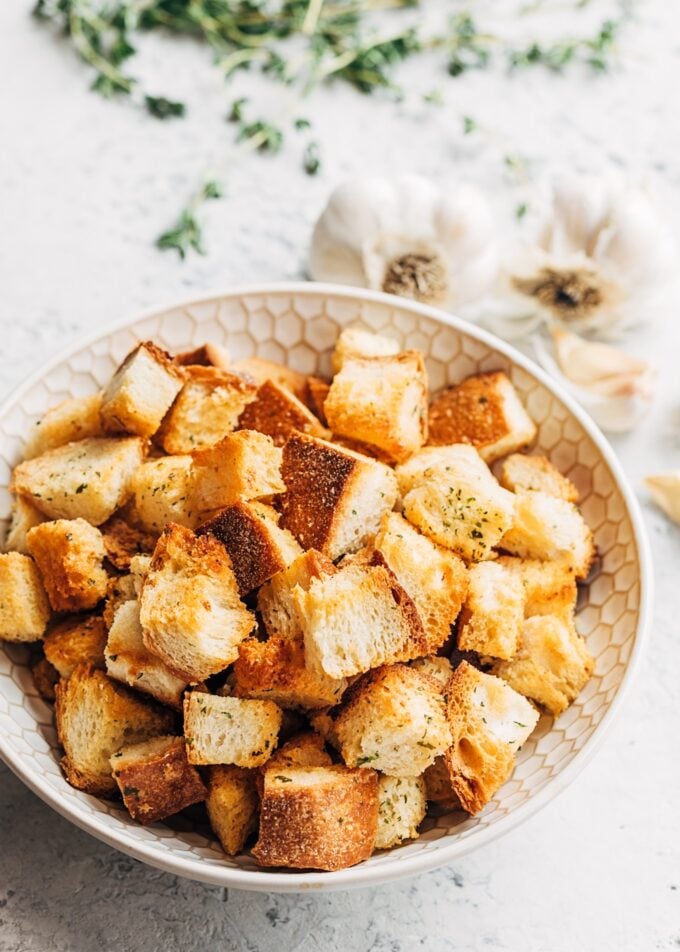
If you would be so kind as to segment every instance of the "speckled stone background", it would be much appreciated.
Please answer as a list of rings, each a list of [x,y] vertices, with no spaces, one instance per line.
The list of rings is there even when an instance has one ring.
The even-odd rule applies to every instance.
[[[621,64],[609,75],[589,80],[575,71],[562,78],[537,71],[509,79],[501,72],[472,74],[454,82],[416,63],[404,72],[409,94],[401,104],[379,103],[339,87],[321,92],[305,108],[325,145],[322,174],[311,180],[300,171],[301,142],[292,138],[282,155],[234,165],[228,201],[210,206],[206,236],[209,254],[180,263],[153,250],[152,239],[169,222],[207,164],[228,151],[231,131],[220,122],[233,95],[266,89],[245,75],[227,96],[201,51],[190,44],[146,43],[141,70],[161,91],[198,103],[184,123],[156,123],[123,103],[103,103],[87,91],[88,75],[64,45],[31,20],[24,0],[0,3],[0,328],[3,346],[0,389],[5,394],[46,358],[84,332],[146,306],[237,282],[301,277],[310,227],[335,181],[358,169],[414,171],[465,178],[481,184],[501,208],[511,209],[528,191],[505,166],[504,155],[527,156],[531,180],[565,166],[591,170],[610,163],[637,177],[651,177],[676,231],[680,231],[680,123],[676,93],[680,79],[680,8],[664,0],[637,3],[637,20],[621,41]],[[140,865],[81,833],[42,804],[5,768],[0,766],[0,951],[84,950],[251,950],[261,952],[460,950],[644,952],[680,948],[680,865],[678,647],[680,532],[647,504],[641,478],[645,473],[680,466],[680,322],[675,318],[659,329],[638,332],[630,345],[655,361],[659,369],[658,398],[651,415],[634,434],[613,442],[644,504],[656,565],[656,608],[649,652],[640,677],[599,755],[573,785],[527,825],[451,867],[391,886],[325,896],[279,896],[229,892],[177,879]],[[556,0],[540,4],[543,27],[567,11],[574,33],[612,7],[595,0],[578,13]],[[424,109],[419,96],[439,86],[446,105]],[[473,115],[481,132],[462,136],[460,114]],[[506,12],[515,10],[514,0],[497,3]]]

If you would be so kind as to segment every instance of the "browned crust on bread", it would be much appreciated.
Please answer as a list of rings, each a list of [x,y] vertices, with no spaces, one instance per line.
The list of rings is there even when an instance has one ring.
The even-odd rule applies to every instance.
[[[282,446],[292,433],[299,432],[322,437],[328,435],[326,430],[303,402],[292,393],[272,380],[266,380],[258,389],[255,399],[245,407],[239,418],[239,428],[256,430],[270,436],[276,445]]]
[[[175,523],[169,523],[161,534],[155,547],[148,572],[160,572],[166,564],[175,558],[175,550],[180,549],[188,565],[194,561],[197,565],[198,574],[212,573],[219,574],[227,568],[231,569],[231,562],[228,555],[212,536],[195,534],[190,530]]]
[[[230,365],[227,353],[221,347],[208,343],[200,346],[190,351],[183,352],[175,356],[175,362],[182,366],[199,366],[216,367],[223,370],[228,370]]]
[[[107,629],[103,617],[99,615],[73,616],[64,619],[49,629],[43,640],[43,649],[48,662],[65,677],[68,677],[77,665],[86,662],[103,669],[105,665],[104,658],[104,650],[107,638]]]
[[[115,760],[130,749],[126,748],[111,758],[113,776],[119,788],[125,805],[133,819],[145,825],[164,819],[191,805],[205,800],[207,792],[198,772],[187,760],[185,743],[182,737],[170,738],[165,749],[132,763],[117,768]]]
[[[139,343],[126,357],[121,367],[128,363],[140,349],[144,349],[149,353],[152,358],[171,374],[175,376],[180,380],[184,379],[184,371],[177,363],[171,354],[160,347],[153,342],[148,340]]]
[[[326,428],[328,425],[324,410],[324,404],[330,389],[330,384],[326,381],[317,377],[311,376],[307,378],[306,387],[306,393],[303,401],[316,415]]]
[[[579,492],[575,485],[554,466],[545,456],[520,453],[513,453],[505,458],[500,465],[499,476],[499,482],[505,488],[514,492],[543,491],[575,504],[579,501]]]
[[[83,519],[44,521],[29,531],[27,538],[28,549],[38,567],[52,609],[56,612],[76,612],[91,609],[106,595],[107,575],[102,566],[104,554],[102,540],[98,529]]]
[[[102,534],[107,558],[115,568],[121,571],[129,570],[131,559],[138,554],[151,553],[155,547],[156,537],[132,526],[115,515],[100,527]]]
[[[55,688],[60,679],[59,673],[49,661],[45,657],[40,657],[31,664],[30,669],[34,685],[38,693],[43,700],[50,702],[54,702],[56,696],[55,692]]]
[[[232,371],[241,375],[251,380],[259,386],[268,381],[272,381],[280,387],[292,392],[302,403],[307,403],[307,375],[282,364],[257,357],[251,357],[234,362],[231,366]]]
[[[459,384],[443,391],[430,403],[428,445],[445,445],[459,443],[469,443],[477,447],[493,444],[507,435],[509,431],[502,404],[497,398],[496,387],[498,380],[506,376],[501,372],[489,372],[471,376]]]
[[[396,660],[408,660],[428,653],[428,642],[422,621],[415,602],[399,582],[395,574],[380,551],[373,549],[368,560],[368,564],[382,568],[386,573],[390,590],[396,604],[399,608],[406,621],[411,633],[405,656]]]
[[[206,768],[208,792],[206,806],[211,826],[227,855],[237,855],[242,851],[248,838],[257,828],[259,800],[255,782],[260,771],[231,765],[214,765]]]

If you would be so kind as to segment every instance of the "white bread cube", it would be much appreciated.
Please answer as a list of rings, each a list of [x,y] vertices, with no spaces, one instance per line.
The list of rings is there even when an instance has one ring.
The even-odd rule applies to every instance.
[[[14,551],[28,555],[27,538],[28,531],[45,520],[45,516],[25,498],[17,495],[13,502],[10,522],[4,546],[4,552]]]
[[[536,456],[517,453],[506,457],[500,466],[499,481],[504,488],[516,493],[535,491],[542,491],[549,495],[558,497],[572,503],[577,503],[579,498],[578,490],[570,480],[566,477],[544,456]]]
[[[283,492],[286,488],[281,476],[282,452],[267,435],[251,430],[240,430],[227,436],[216,444],[193,454],[193,506],[199,511],[214,510],[240,501],[263,500]]]
[[[107,586],[106,598],[102,614],[103,619],[108,630],[113,622],[113,618],[118,607],[126,601],[137,599],[138,595],[135,589],[133,574],[127,574],[109,578]]]
[[[139,344],[124,360],[103,392],[100,413],[101,420],[106,433],[129,433],[144,437],[153,436],[183,385],[183,374],[181,368],[176,365],[170,355],[148,340]]]
[[[171,523],[160,537],[152,558],[150,569],[143,582],[140,597],[140,614],[144,644],[150,651],[159,656],[176,676],[193,684],[224,669],[238,657],[238,646],[253,629],[256,620],[240,601],[237,586],[228,556],[221,544],[209,536],[197,537],[189,530]]]
[[[476,447],[484,460],[489,463],[530,444],[536,436],[536,427],[524,408],[515,389],[506,374],[500,371],[471,376],[461,383],[440,393],[431,404],[429,415],[429,445],[446,445],[458,443],[469,443]]]
[[[41,455],[49,450],[90,437],[98,437],[104,435],[100,418],[100,409],[102,401],[102,393],[97,393],[87,396],[68,399],[49,409],[42,418],[33,427],[24,447],[23,458],[27,460]]]
[[[292,767],[325,766],[332,766],[332,760],[325,748],[324,738],[313,730],[307,730],[292,737],[278,748],[264,766],[263,770],[284,770]]]
[[[422,355],[415,351],[407,351],[393,357],[347,358],[334,378],[324,405],[324,414],[333,433],[377,447],[397,462],[402,462],[420,449],[427,437],[427,403],[428,383]]]
[[[27,538],[27,546],[38,567],[53,611],[61,612],[84,611],[92,608],[106,595],[108,576],[103,566],[106,552],[101,532],[82,518],[71,520],[62,519],[42,523],[29,531]]]
[[[135,517],[145,531],[158,535],[170,521],[189,528],[195,524],[192,496],[194,485],[191,455],[162,457],[144,462],[137,470],[133,477],[131,484]]]
[[[399,351],[399,344],[394,339],[373,333],[355,326],[343,329],[336,342],[332,357],[332,369],[334,374],[339,373],[346,360],[359,357],[369,358],[374,357],[388,357],[397,355]]]
[[[132,558],[130,562],[130,574],[132,578],[132,583],[136,598],[140,596],[143,583],[150,570],[153,556],[148,554],[139,554]]]
[[[244,409],[239,418],[239,428],[253,430],[269,435],[277,446],[282,446],[292,433],[303,433],[321,438],[329,436],[328,432],[315,415],[297,396],[272,380],[267,380],[258,388],[256,397]]]
[[[504,679],[513,689],[537,702],[555,716],[563,712],[576,698],[592,675],[594,663],[582,637],[578,634],[571,619],[548,615],[528,617],[523,624],[518,651],[510,661],[498,661],[492,669],[492,673]]]
[[[281,709],[271,701],[221,697],[193,690],[184,697],[184,732],[187,744],[189,762],[195,764],[234,764],[241,767],[259,767],[269,759],[276,745],[282,718]]]
[[[31,642],[42,638],[50,617],[50,605],[38,569],[32,559],[27,555],[14,552],[0,555],[0,639],[11,642]]]
[[[379,810],[377,835],[375,845],[376,849],[387,849],[409,839],[414,839],[419,836],[418,828],[425,816],[427,807],[425,782],[422,777],[400,778],[381,775],[378,782]]]
[[[494,561],[475,564],[470,569],[468,594],[461,614],[458,637],[458,649],[462,651],[472,651],[495,658],[508,659],[513,656],[518,647],[524,615],[524,588],[520,579],[510,570]]]
[[[259,801],[256,785],[256,771],[242,768],[232,765],[215,765],[208,768],[208,791],[206,799],[206,806],[211,826],[227,855],[237,855],[242,851],[248,838],[257,828]]]
[[[387,466],[360,454],[308,436],[295,434],[289,439],[283,449],[282,476],[287,487],[283,500],[282,525],[293,533],[304,549],[315,548],[333,560],[348,552],[356,552],[374,536],[385,513],[393,509],[398,495],[397,482],[393,471]]]
[[[308,590],[312,579],[335,573],[336,568],[332,561],[314,549],[310,549],[297,558],[285,569],[279,572],[261,586],[258,593],[257,606],[266,629],[270,636],[275,635],[288,639],[302,638],[302,628],[294,589],[299,586],[304,591]]]
[[[62,678],[68,678],[79,664],[88,663],[94,667],[104,668],[104,652],[107,636],[106,626],[103,618],[99,615],[80,616],[74,615],[51,627],[44,637],[43,646],[45,657]]]
[[[524,613],[525,617],[547,614],[570,618],[575,612],[577,597],[577,588],[574,570],[568,562],[545,562],[535,559],[522,559],[511,556],[500,556],[497,563],[513,573],[523,584],[525,598]]]
[[[103,524],[130,496],[132,477],[141,463],[143,454],[143,441],[136,437],[115,439],[90,438],[58,447],[17,466],[12,477],[10,491],[26,497],[39,510],[51,519],[71,519],[82,518],[95,525]]]
[[[424,657],[416,659],[410,662],[410,667],[417,671],[421,676],[425,677],[438,687],[443,695],[453,672],[453,668],[451,663],[448,658],[441,656],[433,655],[429,655]]]
[[[282,364],[257,357],[239,359],[231,365],[231,370],[254,383],[259,387],[267,381],[271,381],[294,394],[300,400],[306,402],[305,398],[308,379],[307,375]]]

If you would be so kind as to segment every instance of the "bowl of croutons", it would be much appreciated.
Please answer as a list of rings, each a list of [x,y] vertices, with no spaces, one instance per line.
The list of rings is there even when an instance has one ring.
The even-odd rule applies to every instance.
[[[567,785],[593,752],[620,704],[640,656],[651,598],[648,550],[637,505],[607,442],[580,408],[526,357],[475,327],[419,303],[357,289],[298,283],[231,290],[153,310],[71,349],[34,375],[0,409],[0,506],[6,537],[0,560],[0,754],[32,790],[73,823],[140,860],[170,872],[224,886],[274,891],[339,888],[382,882],[447,863],[525,820]]]

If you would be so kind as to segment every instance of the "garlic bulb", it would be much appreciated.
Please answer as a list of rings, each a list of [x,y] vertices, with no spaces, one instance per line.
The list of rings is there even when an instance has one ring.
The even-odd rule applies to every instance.
[[[623,432],[632,428],[648,410],[653,397],[653,381],[655,373],[650,364],[607,344],[591,342],[555,326],[552,331],[554,356],[549,353],[542,338],[537,335],[533,341],[538,361],[570,391],[603,429],[612,432]]]
[[[680,524],[680,471],[646,477],[645,482],[654,501],[670,519]]]
[[[474,187],[462,185],[445,191],[419,175],[392,178],[356,178],[336,187],[315,227],[310,248],[310,272],[314,279],[381,290],[430,304],[455,307],[481,296],[495,280],[498,262],[493,217],[485,198]]]

